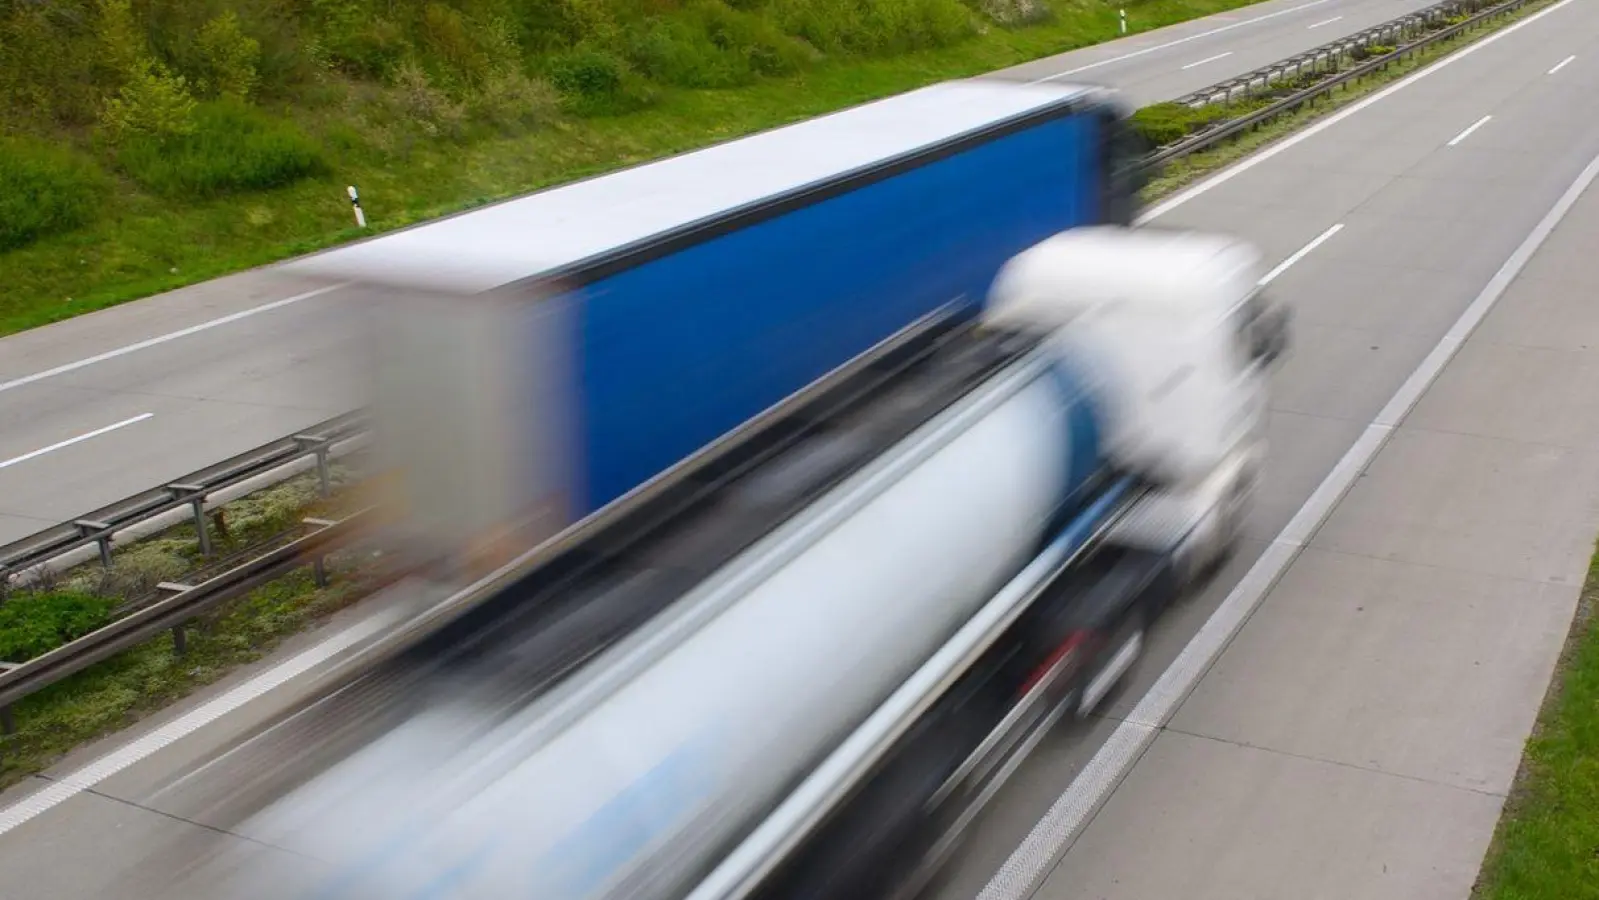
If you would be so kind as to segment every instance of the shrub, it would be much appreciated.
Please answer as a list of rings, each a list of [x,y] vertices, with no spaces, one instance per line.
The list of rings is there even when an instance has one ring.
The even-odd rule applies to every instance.
[[[351,4],[340,4],[323,0],[316,3],[322,39],[315,45],[316,54],[324,56],[328,65],[351,76],[383,80],[391,78],[400,68],[410,49],[402,26],[391,19],[368,15]]]
[[[13,4],[7,12],[0,12],[0,109],[4,109],[7,126],[22,126],[26,123],[46,128],[59,124],[80,126],[92,123],[100,108],[99,86],[95,81],[101,47],[94,32],[66,26],[56,14],[55,7],[39,4]],[[8,8],[0,1],[0,10]]]
[[[782,29],[825,51],[875,55],[946,46],[959,42],[976,33],[972,12],[958,0],[773,0],[771,12]]]
[[[467,114],[464,106],[434,85],[420,66],[411,61],[401,66],[392,88],[385,93],[381,109],[389,121],[398,120],[430,137],[441,137],[456,139],[463,137]]]
[[[801,44],[786,35],[770,20],[735,10],[716,0],[696,0],[687,11],[712,44],[725,54],[735,59],[737,65],[754,75],[778,75],[796,71],[808,62],[808,54]]]
[[[611,4],[598,0],[519,0],[514,5],[521,32],[521,46],[527,51],[538,54],[552,54],[575,47],[586,39],[606,43],[615,37],[618,27],[613,18]]]
[[[560,97],[549,84],[528,77],[519,72],[508,72],[490,76],[470,100],[469,111],[474,119],[489,125],[503,134],[511,135],[542,125],[555,116]]]
[[[675,19],[660,19],[639,23],[625,36],[624,45],[626,58],[641,74],[660,82],[684,87],[703,88],[725,87],[740,83],[745,76],[731,64],[731,60],[715,46],[704,32],[696,29],[689,22]]]
[[[1017,27],[1037,24],[1051,19],[1055,13],[1044,0],[977,0],[976,7],[981,13],[1004,27]]]
[[[100,123],[103,132],[114,144],[135,135],[158,141],[192,133],[195,102],[183,77],[171,74],[158,64],[151,61],[130,75],[114,97],[108,99],[102,109]]]
[[[260,55],[260,43],[244,33],[236,15],[231,10],[211,20],[202,28],[198,37],[198,47],[202,64],[205,70],[203,78],[206,88],[215,95],[244,99],[253,93],[258,83],[257,65]]]
[[[687,7],[684,15],[650,20],[636,25],[624,41],[626,59],[641,73],[663,83],[696,88],[718,88],[746,84],[757,76],[786,74],[800,69],[810,62],[810,53],[802,43],[786,35],[769,20],[738,11],[717,0],[699,0]]]
[[[67,592],[19,593],[0,606],[0,660],[15,663],[22,662],[52,650],[109,622],[115,599],[85,593]]]
[[[562,94],[568,108],[581,115],[612,115],[630,112],[648,105],[653,98],[622,60],[614,54],[592,45],[581,45],[572,50],[552,57],[547,64],[550,83]]]
[[[221,100],[198,105],[192,132],[165,138],[142,134],[126,139],[116,152],[117,162],[135,181],[159,194],[196,198],[212,197],[234,192],[280,187],[324,170],[320,149],[297,128],[235,100]]]
[[[1166,102],[1140,108],[1132,117],[1133,127],[1155,147],[1161,147],[1181,139],[1205,126],[1246,110],[1236,105],[1231,109],[1217,105],[1204,106],[1197,109],[1175,102]]]
[[[0,141],[0,251],[17,248],[48,234],[70,230],[91,221],[108,184],[97,168],[74,154],[45,145],[17,140]]]

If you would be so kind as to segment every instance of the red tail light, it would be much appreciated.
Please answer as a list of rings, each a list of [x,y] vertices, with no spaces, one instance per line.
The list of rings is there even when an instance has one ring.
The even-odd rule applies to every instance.
[[[1087,631],[1078,631],[1073,633],[1056,648],[1045,661],[1032,672],[1023,684],[1021,694],[1025,695],[1040,683],[1050,671],[1059,665],[1078,649],[1092,634]]]

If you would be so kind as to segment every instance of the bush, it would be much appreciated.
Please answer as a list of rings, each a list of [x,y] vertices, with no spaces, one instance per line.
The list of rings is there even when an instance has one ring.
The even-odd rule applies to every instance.
[[[95,80],[101,54],[100,44],[94,33],[63,26],[53,7],[41,4],[12,4],[8,15],[6,3],[0,1],[0,104],[7,126],[34,125],[42,130],[59,124],[75,127],[91,124],[100,109],[100,87]]]
[[[977,0],[975,5],[979,12],[1001,25],[1007,27],[1018,27],[1038,24],[1051,19],[1055,13],[1044,0]]]
[[[976,32],[971,11],[958,0],[773,0],[771,12],[782,29],[825,51],[877,55],[947,46],[964,40]]]
[[[73,229],[92,221],[107,186],[106,180],[94,166],[74,154],[45,145],[17,140],[0,141],[0,251],[15,249],[46,235]]]
[[[0,606],[0,661],[20,663],[52,650],[109,622],[115,599],[85,593],[65,592],[17,593]]]
[[[810,62],[810,52],[802,43],[786,35],[769,20],[738,11],[717,0],[698,0],[687,7],[683,16],[652,20],[636,25],[624,41],[627,59],[640,73],[664,83],[693,88],[720,88],[745,84],[759,76],[787,74],[799,70]]]
[[[391,20],[366,16],[351,17],[324,23],[324,41],[316,45],[317,52],[325,55],[328,65],[353,77],[383,80],[392,77],[399,69],[409,49],[403,28]]]
[[[203,85],[214,95],[244,99],[254,92],[259,80],[256,67],[260,54],[260,43],[244,33],[237,17],[231,10],[209,21],[201,30],[198,39],[198,46],[204,70]]]
[[[401,66],[392,89],[385,93],[381,106],[388,121],[398,120],[430,137],[441,137],[456,139],[463,138],[467,115],[465,108],[445,92],[432,84],[426,72],[413,62]]]
[[[469,104],[470,115],[476,120],[489,125],[505,135],[512,135],[544,124],[555,116],[559,101],[558,93],[545,82],[532,79],[518,72],[489,76],[480,90],[473,95]]]
[[[125,139],[115,155],[118,163],[136,182],[160,194],[193,198],[206,198],[235,192],[280,187],[320,172],[325,168],[319,148],[297,128],[235,100],[222,100],[198,105],[190,133],[164,138],[142,134]]]
[[[1210,105],[1196,109],[1176,102],[1164,102],[1139,109],[1132,117],[1133,127],[1155,147],[1165,146],[1183,138],[1205,126],[1225,118],[1232,114],[1244,111],[1236,105],[1231,109],[1217,105]]]
[[[194,128],[193,118],[195,102],[183,77],[170,74],[158,64],[150,62],[131,74],[116,96],[107,100],[102,110],[100,123],[103,133],[114,143],[136,136],[159,141],[191,133]]]
[[[598,47],[581,45],[573,50],[553,56],[548,63],[549,82],[564,96],[567,107],[579,115],[615,115],[633,111],[648,105],[653,98],[619,57]]]
[[[575,47],[586,39],[606,42],[613,38],[618,27],[612,16],[612,4],[601,0],[517,0],[514,6],[521,33],[521,46],[527,51],[537,54],[551,54]]]

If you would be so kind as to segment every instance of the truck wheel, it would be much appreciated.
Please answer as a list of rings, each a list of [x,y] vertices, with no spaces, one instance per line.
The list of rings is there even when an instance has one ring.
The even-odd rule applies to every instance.
[[[1243,541],[1249,511],[1255,488],[1255,476],[1252,468],[1245,468],[1233,482],[1219,507],[1216,538],[1210,558],[1199,573],[1198,581],[1200,585],[1208,584],[1236,555]]]

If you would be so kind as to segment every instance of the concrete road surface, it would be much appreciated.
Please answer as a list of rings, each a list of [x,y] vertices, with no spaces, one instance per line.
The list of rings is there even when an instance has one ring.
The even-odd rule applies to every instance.
[[[1228,228],[1271,247],[1275,259],[1299,259],[1271,285],[1298,313],[1294,355],[1279,377],[1273,408],[1274,458],[1250,532],[1255,548],[1201,598],[1176,611],[1128,690],[1099,718],[1056,735],[991,809],[940,898],[1295,900],[1462,900],[1468,895],[1567,630],[1599,524],[1599,316],[1592,301],[1599,284],[1599,188],[1589,189],[1555,222],[1599,166],[1599,7],[1571,2],[1248,167],[1156,219],[1161,224]],[[1453,347],[1461,350],[1403,419],[1405,404]],[[1492,303],[1480,328],[1460,347],[1465,326]]]
[[[1567,625],[1599,518],[1599,416],[1592,403],[1599,319],[1589,298],[1598,285],[1599,195],[1574,190],[1599,168],[1599,8],[1572,0],[1324,123],[1159,210],[1156,223],[1238,231],[1285,264],[1271,284],[1297,311],[1297,344],[1280,375],[1271,418],[1275,451],[1247,551],[1210,591],[1172,610],[1133,679],[1096,719],[1054,734],[996,801],[938,895],[949,898],[1464,898],[1474,874]],[[283,852],[219,830],[206,797],[154,786],[183,773],[207,750],[289,701],[299,671],[338,649],[314,634],[299,643],[308,656],[283,656],[139,730],[90,749],[0,799],[0,900],[205,897],[211,855]],[[1488,314],[1461,347],[1463,315]],[[314,863],[284,857],[287,872],[309,872]]]
[[[349,316],[355,304],[347,291],[316,292],[327,285],[284,279],[269,268],[227,277],[0,340],[0,544],[85,513],[360,405],[360,386],[350,379],[362,357]],[[1072,80],[1125,86],[1139,102],[1173,97],[1429,4],[1431,0],[1277,0],[1041,61],[1001,74],[1005,77],[1040,78],[1059,73]]]

